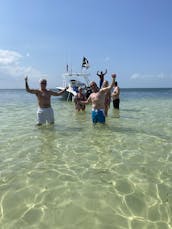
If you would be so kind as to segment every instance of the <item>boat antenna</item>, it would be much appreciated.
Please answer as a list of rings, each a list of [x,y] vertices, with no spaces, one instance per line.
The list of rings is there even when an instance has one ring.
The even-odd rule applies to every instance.
[[[66,66],[66,72],[68,72],[69,68],[68,63]]]

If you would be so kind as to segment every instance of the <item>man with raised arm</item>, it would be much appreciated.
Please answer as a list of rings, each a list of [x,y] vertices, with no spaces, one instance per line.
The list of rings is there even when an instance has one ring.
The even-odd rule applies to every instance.
[[[26,75],[25,80],[25,87],[26,91],[32,94],[35,94],[38,100],[37,120],[37,125],[41,125],[46,123],[47,122],[50,124],[54,124],[54,112],[52,107],[51,106],[51,96],[59,96],[64,93],[67,88],[60,92],[56,92],[51,90],[47,90],[46,88],[47,84],[47,80],[45,79],[41,79],[40,82],[40,89],[30,89],[29,85],[28,84],[28,78]]]
[[[105,123],[105,111],[104,113],[105,105],[105,98],[106,92],[112,89],[115,83],[116,74],[113,73],[111,76],[112,76],[112,82],[110,86],[104,87],[100,89],[98,88],[96,83],[93,80],[90,84],[90,86],[92,90],[92,92],[89,97],[86,101],[82,101],[81,103],[83,104],[87,104],[91,103],[92,105],[92,121],[94,124],[98,122],[101,123]]]
[[[99,84],[100,89],[101,88],[104,81],[104,77],[107,73],[107,68],[103,74],[103,71],[99,72],[98,70],[97,73],[97,77],[98,75],[100,79]]]

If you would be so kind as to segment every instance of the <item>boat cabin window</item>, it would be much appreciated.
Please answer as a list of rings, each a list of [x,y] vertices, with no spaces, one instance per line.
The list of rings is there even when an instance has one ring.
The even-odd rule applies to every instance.
[[[70,80],[70,82],[71,86],[77,85],[76,84],[76,80]]]

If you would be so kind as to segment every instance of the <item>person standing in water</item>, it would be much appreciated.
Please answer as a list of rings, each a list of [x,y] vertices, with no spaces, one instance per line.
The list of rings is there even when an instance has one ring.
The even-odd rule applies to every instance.
[[[47,122],[50,124],[54,124],[54,112],[52,107],[51,106],[51,96],[59,96],[65,92],[67,88],[66,87],[63,91],[57,92],[51,90],[47,90],[46,88],[47,84],[47,80],[45,79],[41,79],[40,82],[40,89],[30,89],[29,85],[28,84],[28,78],[26,75],[25,80],[25,88],[28,93],[35,94],[38,100],[37,120],[37,125],[41,125],[46,123]]]
[[[99,72],[98,70],[97,73],[97,77],[98,75],[100,79],[99,86],[101,88],[104,81],[104,77],[107,73],[107,68],[103,74],[103,71]]]
[[[92,92],[89,97],[86,101],[81,101],[81,104],[87,104],[91,103],[92,105],[92,120],[93,124],[100,123],[105,123],[105,98],[106,92],[107,92],[113,88],[115,82],[116,74],[113,73],[112,76],[112,81],[111,85],[100,89],[98,88],[96,83],[93,80],[90,84],[90,86],[92,90]]]
[[[80,101],[85,101],[86,100],[86,96],[83,94],[82,89],[80,86],[78,89],[78,92],[74,98],[75,108],[79,113],[80,110],[84,111],[85,109],[85,104],[81,104]]]
[[[112,95],[113,105],[114,109],[118,109],[119,111],[120,97],[120,89],[117,82],[115,82],[114,91],[113,89]]]

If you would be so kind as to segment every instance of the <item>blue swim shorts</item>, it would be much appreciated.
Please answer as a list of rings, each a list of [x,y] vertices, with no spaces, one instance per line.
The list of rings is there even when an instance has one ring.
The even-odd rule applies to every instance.
[[[92,122],[95,123],[99,123],[97,122],[101,123],[105,123],[105,117],[104,110],[102,109],[92,109]]]

